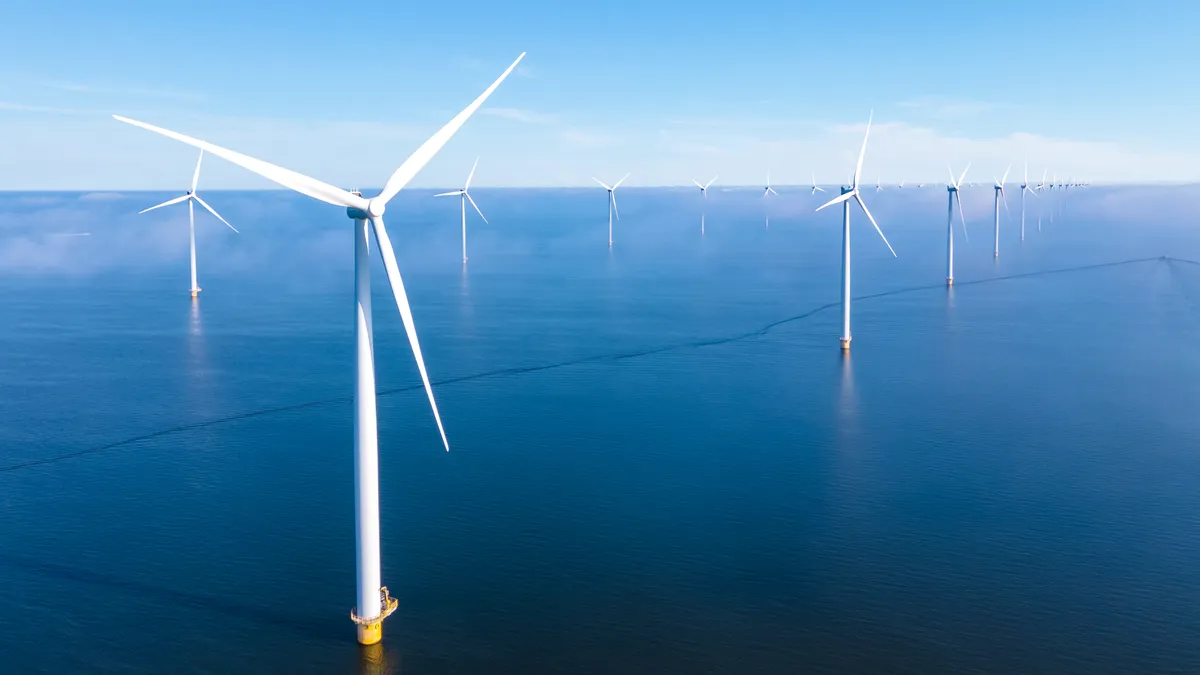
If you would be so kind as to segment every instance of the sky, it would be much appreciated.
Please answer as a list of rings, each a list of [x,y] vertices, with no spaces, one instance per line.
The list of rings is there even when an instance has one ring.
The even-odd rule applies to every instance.
[[[379,187],[416,147],[478,95],[524,50],[529,55],[482,109],[412,183],[413,187],[459,187],[477,156],[481,158],[473,185],[493,187],[594,186],[593,176],[610,183],[629,173],[628,186],[690,185],[693,179],[727,185],[776,185],[845,182],[852,170],[869,113],[875,114],[863,182],[945,182],[948,168],[972,167],[967,180],[991,181],[1012,164],[1011,183],[1019,180],[1027,160],[1032,181],[1046,171],[1102,183],[1200,181],[1194,118],[1200,92],[1188,83],[1200,59],[1200,3],[1146,6],[1108,0],[998,3],[890,2],[821,3],[607,2],[600,4],[546,2],[356,3],[310,2],[105,3],[47,0],[0,5],[0,190],[173,190],[187,187],[197,154],[190,147],[111,120],[113,112],[179,131],[348,188]],[[202,189],[256,189],[274,187],[251,173],[214,158],[205,162]]]

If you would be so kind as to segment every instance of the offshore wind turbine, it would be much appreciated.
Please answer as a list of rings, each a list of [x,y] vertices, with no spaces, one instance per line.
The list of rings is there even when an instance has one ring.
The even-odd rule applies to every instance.
[[[630,174],[628,173],[618,181],[611,187],[610,187],[598,179],[593,177],[594,180],[607,190],[608,195],[609,217],[608,225],[609,239],[608,243],[610,248],[613,246],[613,215],[616,214],[619,221],[619,212],[617,208],[615,197],[615,191],[619,186]]]
[[[167,201],[140,211],[138,215],[163,207],[187,201],[189,210],[189,230],[191,279],[190,296],[195,299],[201,290],[197,282],[197,271],[194,220],[194,202],[198,203],[237,234],[238,231],[201,198],[197,194],[197,187],[203,156],[203,150],[201,150],[194,172],[191,187],[184,195]]]
[[[1024,174],[1023,181],[1020,187],[1021,201],[1021,241],[1025,241],[1025,222],[1026,218],[1025,197],[1027,192],[1036,197],[1036,191],[1030,186],[1028,176],[1028,163],[1026,159],[1024,170]]]
[[[707,190],[717,178],[719,176],[715,176],[706,184],[700,184],[696,179],[692,179],[694,183],[700,190],[702,197],[702,214],[701,225],[702,235],[705,235],[705,217],[707,198]]]
[[[952,225],[952,218],[954,203],[958,200],[960,218],[965,240],[969,242],[961,200],[960,189],[970,166],[970,161],[967,166],[956,181],[952,171],[948,168],[950,175],[950,182],[947,187],[948,192],[947,247],[947,285],[952,287],[954,279],[954,233]]]
[[[772,187],[770,181],[770,173],[768,169],[767,176],[767,180],[763,195],[762,196],[764,200],[771,194],[779,195]],[[770,228],[769,227],[769,213],[766,217],[766,227]]]
[[[999,208],[1001,200],[1003,197],[1006,213],[1008,213],[1007,203],[1004,189],[1004,185],[1011,169],[1011,163],[1006,170],[1002,178],[994,182],[994,230],[995,236],[994,257],[998,259],[999,251]]]
[[[850,226],[850,200],[853,199],[859,206],[875,228],[895,258],[895,253],[862,199],[860,193],[860,177],[871,124],[873,117],[873,111],[869,118],[864,138],[850,187],[843,187],[839,196],[817,208],[816,211],[841,203],[843,207],[842,276],[843,331],[840,341],[842,350],[849,350],[852,337],[850,321],[851,303],[851,271]]]
[[[815,194],[818,192],[825,192],[825,190],[817,185],[815,178],[815,171],[813,177],[812,189],[810,194]]]
[[[175,132],[116,115],[116,119],[202,149],[302,194],[335,206],[343,207],[354,224],[355,266],[355,369],[354,419],[357,604],[349,615],[357,627],[358,642],[365,645],[376,644],[382,639],[382,621],[396,609],[397,603],[381,584],[377,425],[373,333],[371,311],[369,242],[372,230],[440,435],[447,452],[449,447],[420,348],[410,306],[383,217],[387,205],[455,134],[510,74],[524,57],[523,52],[482,94],[424,143],[390,176],[379,195],[370,199],[273,164]]]
[[[466,234],[466,219],[465,204],[469,201],[486,224],[489,224],[479,208],[469,194],[469,186],[478,164],[479,159],[477,158],[463,188],[453,191],[435,195],[435,197],[454,196],[460,196],[462,221],[462,261],[465,265],[467,261]]]

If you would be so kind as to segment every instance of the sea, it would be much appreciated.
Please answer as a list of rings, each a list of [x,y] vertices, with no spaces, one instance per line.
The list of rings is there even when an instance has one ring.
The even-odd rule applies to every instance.
[[[604,189],[473,189],[487,225],[467,206],[468,263],[462,263],[459,201],[403,191],[386,215],[451,448],[444,451],[374,245],[374,324],[378,387],[383,581],[399,604],[377,649],[360,648],[349,615],[355,601],[352,405],[354,308],[352,223],[342,210],[284,191],[201,193],[240,233],[196,209],[199,298],[190,299],[187,210],[183,205],[136,214],[174,193],[0,193],[0,672],[45,673],[648,673],[1200,673],[1200,186],[1096,186],[1026,198],[1023,241],[1019,188],[1009,185],[995,258],[992,187],[964,188],[967,240],[955,215],[956,285],[945,287],[946,188],[909,186],[862,193],[897,254],[894,258],[857,206],[851,210],[853,344],[841,351],[841,213],[805,187],[709,189],[620,188],[611,249]]]

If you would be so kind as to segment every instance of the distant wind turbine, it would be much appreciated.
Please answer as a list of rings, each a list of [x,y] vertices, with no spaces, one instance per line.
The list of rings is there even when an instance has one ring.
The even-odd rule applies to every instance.
[[[609,218],[609,240],[608,242],[610,249],[613,244],[613,219],[614,213],[619,221],[619,213],[615,198],[615,191],[620,185],[630,174],[628,173],[618,181],[611,187],[594,177],[592,178],[608,191]]]
[[[853,199],[859,206],[875,228],[895,258],[895,253],[865,204],[861,198],[859,186],[863,162],[873,115],[873,111],[869,118],[863,143],[850,186],[841,188],[841,195],[818,207],[816,211],[841,203],[843,205],[842,274],[843,331],[840,341],[842,350],[848,350],[852,338],[850,321],[851,313],[851,260],[850,237],[850,200]]]
[[[779,195],[772,187],[770,181],[770,173],[768,169],[767,176],[767,180],[763,195],[762,194],[764,201],[771,194]],[[769,213],[766,217],[766,227],[769,228]]]
[[[948,168],[950,175],[950,182],[947,187],[948,192],[947,249],[947,285],[952,287],[954,279],[954,234],[952,224],[952,216],[956,199],[958,203],[960,218],[965,240],[969,242],[961,200],[960,189],[970,166],[968,162],[967,166],[956,181],[952,171]]]
[[[995,235],[994,256],[997,259],[999,255],[999,209],[1001,200],[1003,197],[1006,214],[1008,211],[1006,196],[1004,190],[1004,185],[1011,169],[1011,163],[1000,180],[995,181],[994,186],[994,231]]]
[[[399,193],[473,115],[525,57],[524,52],[483,93],[418,148],[389,178],[378,196],[369,199],[296,172],[188,136],[116,115],[119,120],[207,151],[292,190],[343,209],[353,222],[355,295],[354,462],[356,536],[357,604],[349,616],[357,627],[358,641],[365,645],[378,643],[382,638],[382,621],[398,607],[381,584],[378,449],[373,329],[371,310],[369,241],[372,231],[438,429],[445,448],[449,449],[416,332],[411,309],[388,232],[382,219],[388,203]],[[374,146],[361,144],[348,150],[358,156]]]
[[[876,193],[877,191],[877,193],[882,191],[881,181],[879,177],[877,175]]]
[[[196,193],[197,186],[204,152],[202,148],[194,172],[191,187],[185,194],[139,212],[139,215],[163,207],[187,201],[189,209],[189,235],[190,247],[191,281],[190,294],[192,298],[196,298],[201,289],[197,282],[197,273],[194,219],[194,202],[198,203],[223,223],[235,232],[239,232],[221,216]]]
[[[700,184],[696,179],[692,179],[694,183],[700,190],[702,197],[702,216],[701,225],[702,235],[705,235],[705,223],[707,190],[719,176],[715,176],[706,184]]]
[[[1030,186],[1028,176],[1028,163],[1026,159],[1024,170],[1024,174],[1023,181],[1020,187],[1021,201],[1021,241],[1025,241],[1025,222],[1026,218],[1025,197],[1027,192],[1036,197],[1037,195],[1036,191]]]
[[[462,221],[462,261],[465,265],[467,261],[466,232],[466,225],[465,204],[469,201],[486,224],[488,224],[487,220],[468,192],[470,183],[477,167],[479,159],[477,158],[463,188],[453,191],[435,195],[435,197],[454,196],[460,196]]]
[[[818,192],[825,192],[825,190],[817,185],[815,178],[815,171],[813,174],[813,180],[812,189],[810,194],[815,194]]]

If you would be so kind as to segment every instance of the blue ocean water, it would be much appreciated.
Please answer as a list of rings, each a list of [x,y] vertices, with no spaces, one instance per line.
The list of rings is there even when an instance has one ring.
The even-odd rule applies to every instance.
[[[491,226],[468,218],[469,264],[461,265],[458,202],[405,191],[387,215],[452,449],[443,451],[379,264],[374,265],[384,580],[401,607],[385,624],[384,651],[363,656],[347,615],[354,602],[351,222],[335,208],[281,192],[211,192],[205,196],[242,234],[198,213],[199,302],[189,300],[186,209],[134,214],[170,194],[0,194],[0,670],[16,673],[510,672],[583,673],[1011,673],[1200,672],[1200,415],[1200,235],[1194,216],[1200,192],[1183,188],[1092,188],[1028,205],[1025,242],[1019,240],[1018,198],[1002,221],[1001,258],[992,259],[991,189],[965,193],[971,240],[957,239],[956,288],[944,288],[945,190],[908,188],[864,195],[899,256],[893,259],[860,213],[854,212],[854,342],[849,358],[839,352],[840,215],[812,210],[823,198],[794,187],[765,204],[758,189],[711,191],[703,238],[696,190],[623,190],[610,251],[604,190],[476,190]]]

